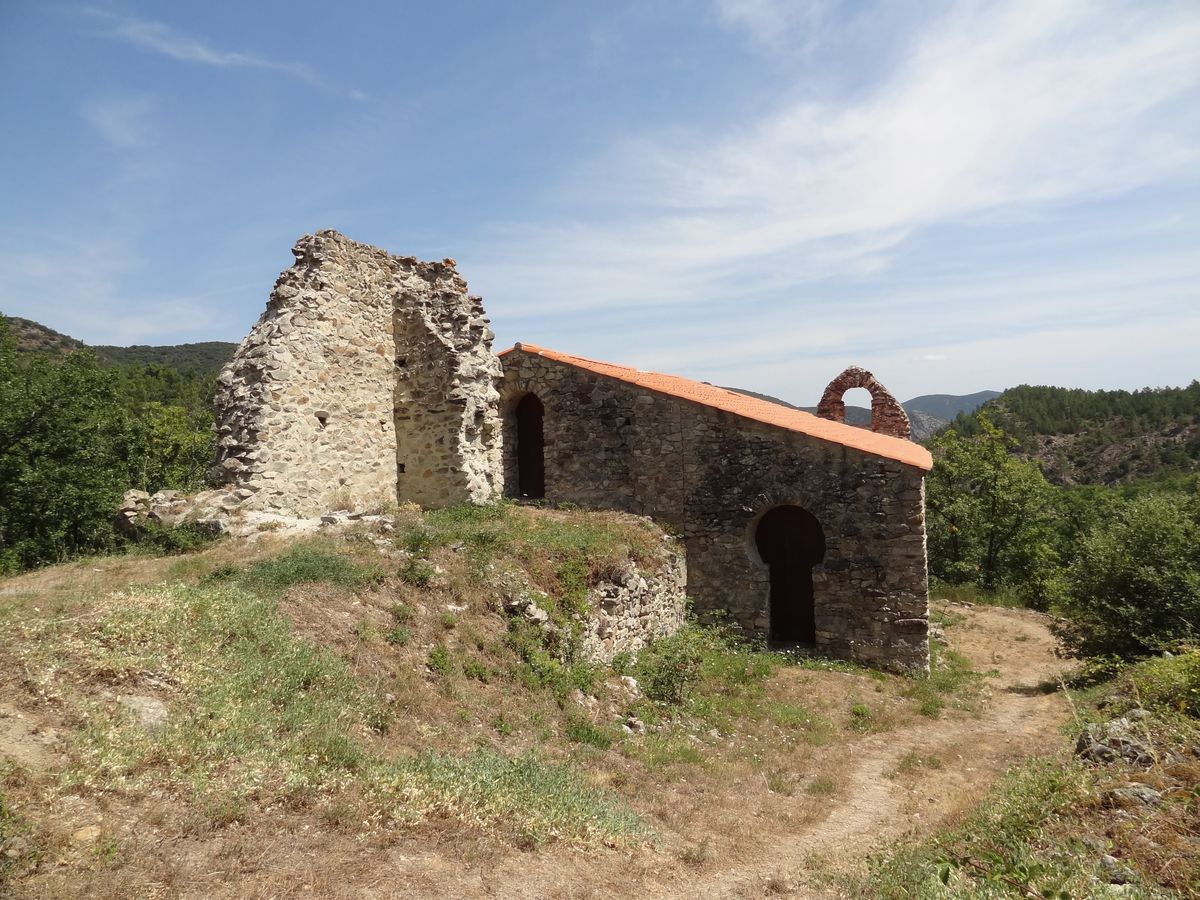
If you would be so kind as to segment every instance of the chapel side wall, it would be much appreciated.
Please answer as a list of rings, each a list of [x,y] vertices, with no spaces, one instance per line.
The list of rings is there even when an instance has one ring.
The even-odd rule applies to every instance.
[[[395,500],[395,433],[392,411],[394,385],[391,272],[386,253],[356,244],[332,231],[302,237],[292,250],[297,262],[279,276],[264,312],[220,376],[215,401],[218,451],[209,479],[217,485],[233,485],[244,508],[302,516],[317,515],[345,502],[360,509]]]
[[[839,445],[782,430],[516,350],[505,357],[505,396],[517,397],[532,389],[545,404],[547,498],[650,515],[672,525],[686,541],[689,594],[701,616],[722,612],[747,631],[762,633],[768,629],[769,574],[753,546],[756,519],[774,506],[791,502],[810,510],[820,521],[828,544],[824,563],[814,569],[818,647],[827,654],[896,669],[924,669],[927,664],[927,586],[922,471]]]
[[[512,410],[527,393],[536,393],[544,407],[543,428],[546,496],[590,507],[642,513],[641,503],[634,494],[630,467],[633,451],[629,443],[633,436],[632,419],[637,399],[609,389],[610,379],[514,350],[503,358],[504,376],[501,389],[500,409],[503,415],[503,469],[507,494],[518,496],[515,417]]]

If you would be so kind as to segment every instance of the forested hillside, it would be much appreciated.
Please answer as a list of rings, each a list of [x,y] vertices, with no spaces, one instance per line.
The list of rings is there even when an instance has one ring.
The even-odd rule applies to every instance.
[[[237,347],[235,343],[214,341],[160,346],[137,345],[127,346],[97,345],[91,346],[99,362],[107,365],[142,366],[154,364],[185,372],[201,374],[216,374],[232,356]],[[65,353],[88,346],[84,342],[56,331],[35,321],[18,317],[7,317],[8,326],[15,340],[16,349],[21,352]]]
[[[1136,391],[1099,391],[1023,385],[1006,391],[983,407],[989,419],[1016,443],[1018,455],[1038,462],[1047,478],[1055,484],[1114,484],[1149,478],[1163,478],[1200,471],[1200,381],[1181,388],[1148,388]],[[981,434],[979,419],[966,413],[955,420],[951,428],[964,438]]]
[[[217,373],[232,357],[237,345],[229,342],[203,342],[174,345],[158,346],[135,345],[126,347],[99,345],[92,347],[101,363],[123,365],[142,365],[155,364],[186,372]]]
[[[0,318],[0,574],[52,563],[81,554],[116,549],[122,541],[112,528],[112,516],[125,490],[198,490],[213,454],[211,401],[216,379],[214,371],[178,370],[161,364],[107,365],[80,342],[24,320]]]

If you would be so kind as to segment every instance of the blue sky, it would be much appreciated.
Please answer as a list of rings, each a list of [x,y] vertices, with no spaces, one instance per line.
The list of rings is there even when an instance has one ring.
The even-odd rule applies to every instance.
[[[327,226],[399,254],[454,259],[491,314],[499,348],[521,339],[568,352],[760,390],[809,404],[846,364],[866,365],[900,397],[1040,383],[1106,388],[1187,383],[1200,375],[1200,10],[1196,1],[1015,0],[1011,2],[772,0],[500,3],[65,3],[0,1],[0,167],[0,308],[96,344],[239,340],[257,317],[296,237]]]

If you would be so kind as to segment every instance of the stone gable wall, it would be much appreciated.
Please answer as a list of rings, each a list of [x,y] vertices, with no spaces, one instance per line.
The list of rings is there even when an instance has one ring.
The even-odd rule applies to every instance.
[[[909,466],[804,435],[789,432],[518,350],[505,354],[502,407],[507,413],[526,392],[536,393],[544,405],[546,498],[652,516],[680,531],[686,546],[688,592],[700,614],[724,611],[745,630],[764,634],[769,629],[769,572],[754,546],[754,529],[761,515],[780,504],[797,504],[817,516],[826,537],[825,561],[814,569],[818,651],[827,654],[896,669],[921,670],[928,665],[927,621],[928,602],[922,471]],[[505,468],[513,471],[514,445],[505,443]]]
[[[297,262],[279,276],[264,312],[219,378],[215,403],[218,452],[209,480],[233,490],[244,508],[310,517],[338,507],[365,509],[407,499],[429,505],[485,499],[501,486],[495,380],[500,371],[480,299],[470,296],[451,259],[436,264],[392,255],[329,230],[301,238],[292,250]]]

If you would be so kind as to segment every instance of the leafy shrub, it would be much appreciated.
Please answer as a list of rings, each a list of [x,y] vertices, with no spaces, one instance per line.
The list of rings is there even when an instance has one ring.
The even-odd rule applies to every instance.
[[[1070,619],[1060,634],[1077,652],[1086,655],[1110,653],[1126,657],[1144,656],[1167,647],[1200,640],[1200,525],[1197,521],[1195,504],[1170,495],[1152,494],[1129,501],[1110,522],[1099,525],[1086,536],[1069,571],[1064,611]]]
[[[407,583],[422,588],[427,588],[433,583],[436,573],[432,566],[423,560],[416,558],[410,558],[400,570],[400,577]]]
[[[453,661],[448,650],[444,644],[437,644],[430,652],[427,663],[429,668],[437,674],[444,677],[450,675],[454,669]]]
[[[148,521],[139,525],[137,542],[140,547],[152,550],[157,553],[167,555],[189,553],[200,549],[214,542],[220,536],[215,530],[207,526],[195,523],[186,523],[169,528]]]
[[[708,636],[702,629],[688,624],[674,634],[654,642],[642,651],[638,658],[634,671],[643,693],[650,700],[670,706],[682,704],[692,686],[699,679],[701,663],[706,646],[709,642]]]
[[[485,684],[489,683],[491,678],[491,670],[484,664],[477,659],[468,659],[463,662],[463,671],[465,676],[470,679],[476,680]]]
[[[423,524],[410,529],[403,534],[398,542],[401,547],[415,557],[425,557],[433,545],[433,535]]]
[[[1147,708],[1162,708],[1185,714],[1194,718],[1200,718],[1200,651],[1191,651],[1177,656],[1149,659],[1127,669],[1118,682],[1118,690]]]

